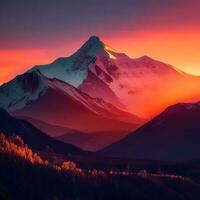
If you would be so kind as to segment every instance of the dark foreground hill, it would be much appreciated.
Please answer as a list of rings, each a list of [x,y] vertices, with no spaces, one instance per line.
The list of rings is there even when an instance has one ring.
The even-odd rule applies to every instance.
[[[180,103],[169,107],[163,112],[152,120],[123,139],[113,144],[102,151],[105,154],[111,156],[135,158],[144,159],[159,160],[168,161],[183,161],[196,159],[200,159],[200,107],[200,103],[198,102],[196,103]]]

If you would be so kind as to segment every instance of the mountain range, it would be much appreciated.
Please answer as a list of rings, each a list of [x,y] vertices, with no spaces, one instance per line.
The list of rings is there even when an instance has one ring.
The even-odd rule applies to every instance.
[[[106,147],[122,139],[122,142],[142,129],[147,126],[146,122],[161,112],[165,107],[181,102],[193,102],[199,100],[200,93],[199,89],[200,81],[200,77],[187,74],[168,64],[158,61],[147,56],[143,56],[139,58],[130,58],[126,54],[117,52],[103,42],[96,36],[92,36],[85,42],[81,48],[69,57],[62,57],[57,59],[51,63],[46,65],[37,65],[22,74],[17,76],[12,80],[0,86],[0,106],[18,119],[24,119],[30,122],[37,128],[58,140],[75,145],[85,150],[96,151]],[[105,149],[106,154],[108,149],[113,149],[113,155],[126,155],[133,156],[126,149],[130,146],[122,146],[119,150],[123,154],[118,154],[117,150],[112,146]],[[171,133],[177,132],[174,124],[174,132],[172,132],[173,127],[166,127],[164,131],[168,131],[170,139]],[[160,159],[159,155],[151,158]]]
[[[41,131],[28,122],[24,120],[17,119],[11,116],[8,112],[1,108],[0,109],[0,132],[5,134],[7,136],[11,136],[15,134],[21,137],[25,142],[27,144],[35,151],[41,151],[45,152],[47,148],[51,148],[54,152],[58,154],[71,155],[89,155],[89,153],[82,150],[74,146],[73,145],[58,141],[50,137],[45,133]]]

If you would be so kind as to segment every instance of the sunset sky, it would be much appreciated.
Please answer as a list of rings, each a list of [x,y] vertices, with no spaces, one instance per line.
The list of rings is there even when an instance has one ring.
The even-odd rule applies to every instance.
[[[104,0],[22,0],[0,0],[0,84],[9,80],[14,76],[22,72],[36,64],[43,64],[51,62],[58,57],[63,56],[68,56],[76,50],[92,35],[97,35],[106,43],[115,49],[120,52],[124,52],[131,57],[138,57],[143,55],[147,55],[157,59],[171,64],[186,72],[196,75],[200,75],[200,0]]]

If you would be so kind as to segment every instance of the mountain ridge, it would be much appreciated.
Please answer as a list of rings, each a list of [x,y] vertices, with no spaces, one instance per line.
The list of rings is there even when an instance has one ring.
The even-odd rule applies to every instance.
[[[28,122],[24,120],[17,119],[13,117],[5,110],[1,108],[0,109],[0,132],[2,132],[7,136],[9,136],[13,134],[16,134],[23,138],[26,143],[34,150],[41,151],[45,151],[46,147],[48,146],[53,149],[53,152],[67,155],[68,154],[83,155],[87,155],[88,153],[87,152],[82,150],[77,147],[73,146],[73,145],[58,141],[50,137],[46,134],[33,126],[33,125]]]
[[[135,131],[131,133],[123,139],[109,146],[102,151],[104,153],[111,156],[121,156],[144,159],[175,161],[183,161],[187,160],[200,159],[200,133],[200,127],[199,123],[200,115],[200,102],[195,103],[179,103],[169,107],[160,114]]]
[[[61,134],[72,133],[88,133],[93,139],[95,134],[100,132],[104,133],[108,133],[107,136],[103,134],[101,140],[102,149],[107,144],[109,144],[113,141],[106,141],[107,137],[111,137],[114,141],[138,127],[144,121],[136,116],[120,109],[116,107],[109,102],[105,102],[102,98],[92,97],[67,83],[56,78],[49,78],[44,75],[38,70],[33,70],[35,71],[28,72],[18,76],[14,79],[0,87],[0,106],[9,111],[14,117],[26,119],[37,126],[36,127],[47,132],[51,136],[58,136],[57,129]],[[77,143],[78,139],[73,136],[74,145],[81,147],[81,143]],[[30,118],[31,118],[45,122],[43,123],[33,122]],[[66,127],[66,132],[64,133],[64,129],[61,130],[59,127]],[[115,135],[116,132],[120,132],[122,136]],[[93,149],[86,146],[87,149],[93,150]],[[50,130],[52,127],[54,131]],[[86,144],[90,146],[90,143]],[[97,147],[93,145],[95,149]]]

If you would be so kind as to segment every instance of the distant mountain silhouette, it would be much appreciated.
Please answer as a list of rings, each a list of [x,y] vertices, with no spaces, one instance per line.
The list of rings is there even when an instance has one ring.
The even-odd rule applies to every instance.
[[[25,143],[29,145],[31,149],[39,151],[45,151],[45,150],[47,146],[53,149],[54,152],[57,153],[68,155],[84,155],[88,154],[88,153],[70,144],[67,144],[56,140],[50,137],[43,132],[36,128],[28,122],[24,120],[17,119],[13,117],[7,112],[4,109],[0,108],[0,132],[2,132],[7,136],[14,134],[16,134],[20,136],[25,142]]]
[[[200,159],[200,122],[199,124],[200,116],[200,102],[196,103],[180,103],[173,106],[167,108],[166,110],[143,126],[123,139],[111,145],[103,150],[102,153],[111,156],[124,157],[128,157],[144,159],[162,160],[169,161],[180,161],[187,160]]]

